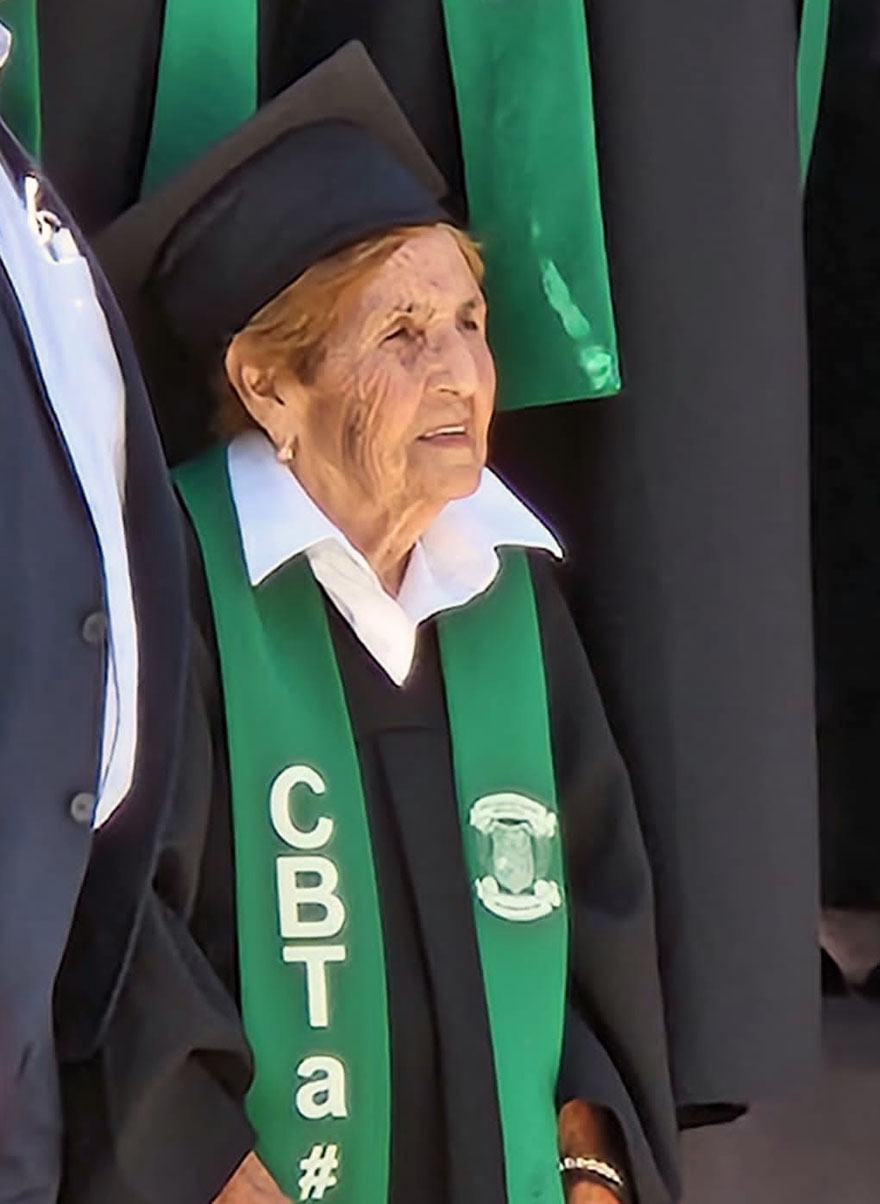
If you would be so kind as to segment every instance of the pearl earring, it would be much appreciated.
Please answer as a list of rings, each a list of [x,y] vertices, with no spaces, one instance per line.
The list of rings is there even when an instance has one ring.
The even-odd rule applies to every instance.
[[[294,460],[296,453],[296,439],[281,446],[277,451],[277,459],[282,463],[289,463]]]

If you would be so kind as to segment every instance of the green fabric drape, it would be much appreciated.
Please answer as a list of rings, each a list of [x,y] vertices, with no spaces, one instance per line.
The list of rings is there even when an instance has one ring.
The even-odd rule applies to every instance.
[[[477,880],[483,870],[477,845],[467,837],[472,802],[505,788],[548,804],[555,816],[557,805],[540,631],[527,560],[523,553],[506,553],[501,584],[472,606],[441,617],[438,626],[461,820],[471,880]],[[509,1199],[512,1204],[563,1204],[556,1159],[549,1154],[557,1149],[556,1115],[549,1103],[555,1096],[563,1029],[569,937],[562,907],[538,921],[514,924],[477,904],[475,918],[490,1021],[503,1134]],[[561,885],[564,878],[560,841],[556,839],[545,875]]]
[[[328,1198],[343,1204],[387,1200],[390,1111],[389,1043],[381,924],[365,801],[349,715],[319,589],[303,556],[293,559],[254,590],[247,578],[223,448],[217,448],[179,470],[176,478],[201,543],[218,636],[230,748],[242,999],[245,1024],[256,1059],[256,1079],[248,1102],[262,1157],[287,1193],[302,1199],[310,1155],[327,1170],[329,1149],[334,1163]],[[557,1157],[555,1090],[561,1051],[567,984],[568,923],[541,642],[532,583],[524,552],[507,552],[500,576],[485,596],[442,619],[440,636],[464,853],[469,872],[491,1030],[504,1143],[507,1192],[511,1204],[563,1204]],[[322,1023],[316,1026],[303,1001],[303,955],[335,946],[334,962],[326,967],[327,1007]],[[345,1067],[345,1092],[315,1091],[303,1079],[323,1072],[314,1059],[335,1059]],[[299,872],[318,881],[318,887],[296,881]]]
[[[491,310],[491,336],[499,369],[499,405],[510,408],[613,393],[620,387],[620,374],[604,243],[587,34],[582,0],[443,0],[453,70],[472,223],[484,245]],[[152,131],[143,183],[146,194],[252,115],[257,103],[258,0],[167,0]],[[5,0],[0,15],[15,35],[14,49],[0,85],[2,114],[26,147],[38,157],[41,146],[37,0]],[[804,0],[797,68],[798,121],[802,164],[806,175],[817,120],[827,43],[830,0]]]
[[[802,174],[805,179],[809,166],[818,117],[826,59],[830,12],[830,0],[804,0],[797,65],[798,121]]]
[[[461,129],[472,225],[485,247],[491,308],[491,336],[499,367],[499,404],[505,408],[609,394],[619,389],[619,367],[605,253],[594,134],[591,80],[582,0],[491,0],[444,0]],[[254,0],[168,0],[157,92],[156,113],[144,188],[148,192],[247,116],[255,105],[257,20]]]
[[[471,224],[484,249],[490,305],[490,335],[499,368],[499,406],[509,409],[611,394],[621,387],[617,347],[605,248],[594,126],[591,74],[583,0],[443,0],[458,108]]]
[[[256,0],[167,0],[159,64],[152,132],[141,191],[146,195],[193,161],[206,149],[239,126],[254,112],[257,104],[258,20]]]
[[[255,591],[247,578],[227,475],[225,448],[219,447],[177,471],[177,482],[200,539],[215,619],[223,679],[230,758],[242,1012],[256,1064],[247,1108],[258,1138],[258,1152],[287,1195],[299,1201],[300,1164],[315,1147],[337,1146],[336,1181],[327,1198],[342,1204],[387,1200],[390,1132],[389,1042],[383,946],[378,898],[361,777],[345,699],[320,597],[304,558],[287,565]],[[343,926],[328,924],[321,938],[302,939],[282,904],[281,875],[293,873],[302,893],[293,919],[330,920],[330,913],[309,900],[307,881],[336,873],[339,886],[332,892],[345,909]],[[332,1057],[344,1067],[345,1084],[306,1105],[306,1117],[296,1103],[299,1089],[321,1065],[307,1060]],[[308,835],[299,849],[281,837],[271,801],[280,780],[284,815]],[[326,1018],[313,1027],[309,973],[326,986]],[[285,960],[284,949],[314,958],[322,948],[327,960],[310,972],[306,963]],[[320,778],[284,786],[282,775],[298,768]],[[316,839],[329,824],[333,829],[324,843]]]
[[[620,370],[605,247],[595,136],[589,46],[582,0],[442,0],[460,123],[471,223],[484,248],[490,309],[490,336],[499,366],[499,407],[512,408],[611,394],[620,388]],[[251,114],[257,102],[257,0],[168,0],[157,90],[156,111],[144,187],[148,192]],[[816,122],[826,46],[829,0],[805,0],[797,75],[801,156],[806,170]]]
[[[0,7],[0,20],[14,33],[11,57],[0,79],[0,109],[4,119],[27,150],[35,157],[39,158],[41,137],[40,108],[38,26],[36,0],[6,0]]]

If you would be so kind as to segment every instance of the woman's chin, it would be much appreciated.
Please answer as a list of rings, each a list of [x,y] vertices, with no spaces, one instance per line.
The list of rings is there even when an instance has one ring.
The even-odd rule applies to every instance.
[[[472,495],[479,487],[485,463],[485,458],[475,453],[472,446],[466,456],[461,449],[431,449],[430,453],[410,462],[410,480],[413,496],[421,496],[424,500],[440,506]]]
[[[447,471],[438,483],[440,487],[436,490],[436,494],[442,497],[447,502],[463,499],[475,493],[479,486],[484,465],[473,463],[467,466],[463,465]]]

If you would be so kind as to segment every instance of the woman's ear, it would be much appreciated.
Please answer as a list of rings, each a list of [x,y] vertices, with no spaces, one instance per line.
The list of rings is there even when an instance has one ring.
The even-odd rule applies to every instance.
[[[277,372],[272,368],[259,364],[253,354],[246,335],[239,333],[230,342],[224,358],[224,366],[228,381],[246,410],[277,447],[285,446],[294,441],[300,418],[299,391],[286,376],[282,386]]]
[[[276,405],[270,374],[265,368],[258,365],[249,353],[248,340],[241,334],[237,334],[230,342],[224,358],[224,366],[227,378],[242,404],[254,420],[262,427],[268,431],[273,416],[272,412]]]

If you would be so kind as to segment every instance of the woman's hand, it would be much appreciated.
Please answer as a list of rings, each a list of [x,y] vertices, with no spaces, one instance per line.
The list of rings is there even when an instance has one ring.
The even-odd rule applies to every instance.
[[[256,1154],[250,1152],[219,1194],[212,1204],[292,1204],[289,1197],[283,1193]],[[582,1204],[593,1204],[588,1196],[581,1202],[575,1197]]]
[[[591,1157],[617,1165],[619,1160],[614,1157],[615,1144],[611,1136],[613,1121],[603,1109],[589,1105],[581,1100],[571,1100],[564,1105],[559,1114],[559,1147],[561,1156]],[[619,1204],[618,1198],[611,1189],[598,1183],[581,1179],[575,1174],[564,1174],[563,1179],[567,1204]]]
[[[566,1198],[567,1204],[618,1204],[617,1197],[608,1188],[595,1184],[581,1181],[573,1183],[569,1186],[566,1192]]]

